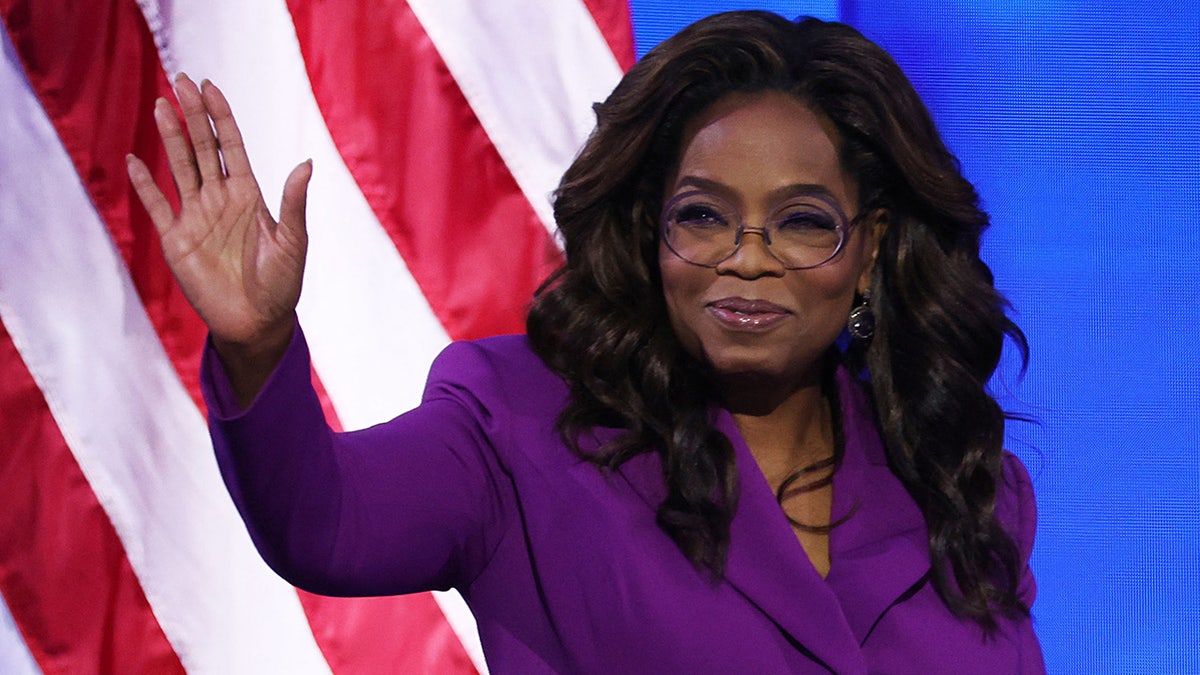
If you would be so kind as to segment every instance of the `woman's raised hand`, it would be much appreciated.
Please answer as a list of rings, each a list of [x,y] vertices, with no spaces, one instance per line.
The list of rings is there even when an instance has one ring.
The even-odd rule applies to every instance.
[[[299,298],[307,244],[305,225],[306,190],[311,174],[311,162],[300,163],[285,181],[278,224],[270,215],[250,166],[239,130],[227,101],[217,87],[206,81],[199,87],[182,73],[174,82],[188,133],[166,99],[157,100],[154,114],[180,198],[180,210],[176,213],[142,161],[131,155],[127,159],[130,180],[157,228],[167,262],[187,298],[210,329],[212,338],[243,404],[252,398],[284,351],[293,331],[295,309]]]

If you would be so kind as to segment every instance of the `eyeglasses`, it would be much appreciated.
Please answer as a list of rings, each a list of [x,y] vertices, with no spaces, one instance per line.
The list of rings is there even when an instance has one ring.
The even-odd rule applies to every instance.
[[[820,195],[805,195],[786,199],[774,208],[763,227],[756,228],[746,227],[740,213],[724,199],[705,191],[690,191],[675,196],[665,206],[661,220],[662,234],[669,249],[686,262],[706,267],[715,267],[735,254],[747,232],[759,233],[771,254],[788,269],[806,269],[821,266],[835,257],[844,246],[849,231],[858,218],[849,221],[836,203]]]

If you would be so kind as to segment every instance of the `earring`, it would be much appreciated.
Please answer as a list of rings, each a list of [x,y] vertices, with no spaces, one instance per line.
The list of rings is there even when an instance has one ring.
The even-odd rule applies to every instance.
[[[847,327],[849,334],[854,338],[860,340],[868,340],[873,336],[875,329],[875,316],[870,304],[870,290],[866,289],[861,294],[862,302],[851,310],[848,318]]]

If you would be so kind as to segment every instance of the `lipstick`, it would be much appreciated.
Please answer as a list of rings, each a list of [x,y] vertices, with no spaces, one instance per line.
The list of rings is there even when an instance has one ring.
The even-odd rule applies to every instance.
[[[787,318],[791,312],[779,305],[768,301],[736,297],[718,299],[706,305],[706,310],[724,326],[730,330],[747,331],[766,331]]]

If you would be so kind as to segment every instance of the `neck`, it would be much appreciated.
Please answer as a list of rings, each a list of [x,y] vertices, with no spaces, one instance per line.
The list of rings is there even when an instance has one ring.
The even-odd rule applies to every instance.
[[[818,373],[798,385],[770,387],[766,382],[739,381],[726,384],[725,400],[735,421],[758,465],[773,488],[788,475],[797,470],[832,456],[834,443],[831,411]]]

